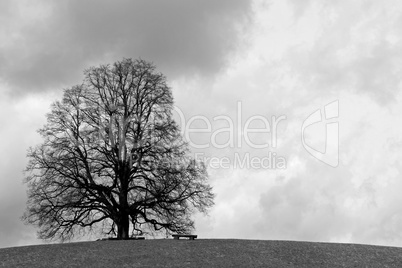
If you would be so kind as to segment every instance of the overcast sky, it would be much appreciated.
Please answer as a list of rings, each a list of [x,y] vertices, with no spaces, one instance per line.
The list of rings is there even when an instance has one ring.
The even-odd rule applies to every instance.
[[[174,95],[177,119],[190,143],[193,155],[208,162],[211,186],[216,194],[216,204],[207,216],[196,215],[196,232],[200,238],[241,238],[363,243],[402,246],[402,83],[402,3],[398,1],[321,1],[317,0],[293,1],[178,1],[34,1],[0,1],[0,138],[0,247],[42,243],[35,238],[35,229],[22,223],[20,219],[25,207],[26,189],[23,182],[27,148],[42,141],[36,131],[44,124],[50,104],[61,97],[63,89],[80,83],[86,68],[127,58],[141,58],[155,63],[160,71],[166,75]],[[251,133],[254,128],[265,128],[256,133]]]

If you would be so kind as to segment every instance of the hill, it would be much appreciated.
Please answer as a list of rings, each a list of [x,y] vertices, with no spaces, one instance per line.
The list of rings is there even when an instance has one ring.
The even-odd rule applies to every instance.
[[[0,249],[0,267],[141,267],[402,267],[402,248],[352,244],[323,243],[307,242],[221,239],[200,239],[192,241],[186,240],[157,239],[157,240],[102,241],[44,245],[7,248]]]

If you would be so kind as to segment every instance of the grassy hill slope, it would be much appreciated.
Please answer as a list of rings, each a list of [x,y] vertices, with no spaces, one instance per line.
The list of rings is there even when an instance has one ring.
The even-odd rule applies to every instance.
[[[161,240],[101,241],[17,247],[0,249],[0,267],[402,267],[402,248],[349,244],[324,243],[281,241],[218,239],[176,240],[167,239]]]

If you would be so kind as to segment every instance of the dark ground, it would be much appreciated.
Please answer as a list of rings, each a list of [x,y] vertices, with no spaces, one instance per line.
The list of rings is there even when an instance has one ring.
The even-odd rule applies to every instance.
[[[155,240],[102,241],[58,244],[8,248],[0,249],[0,267],[402,267],[402,248],[349,244],[279,241],[219,239],[197,239],[193,241],[186,240],[159,239]]]

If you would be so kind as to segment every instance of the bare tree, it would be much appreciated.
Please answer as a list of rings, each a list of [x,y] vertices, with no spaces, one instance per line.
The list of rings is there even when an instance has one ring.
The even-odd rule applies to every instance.
[[[29,162],[26,169],[26,182],[28,186],[28,197],[27,208],[22,220],[39,227],[38,236],[43,239],[70,239],[74,234],[87,230],[100,230],[105,233],[117,235],[117,239],[129,239],[131,230],[139,233],[162,231],[184,233],[191,231],[194,227],[194,223],[189,216],[196,210],[204,212],[213,205],[213,195],[211,187],[207,183],[208,176],[204,165],[189,157],[187,145],[181,138],[178,127],[172,117],[173,98],[164,76],[156,71],[154,65],[142,60],[125,59],[110,65],[91,68],[85,71],[85,78],[82,84],[65,90],[63,99],[52,104],[51,112],[47,116],[47,123],[39,132],[44,142],[28,151]]]

